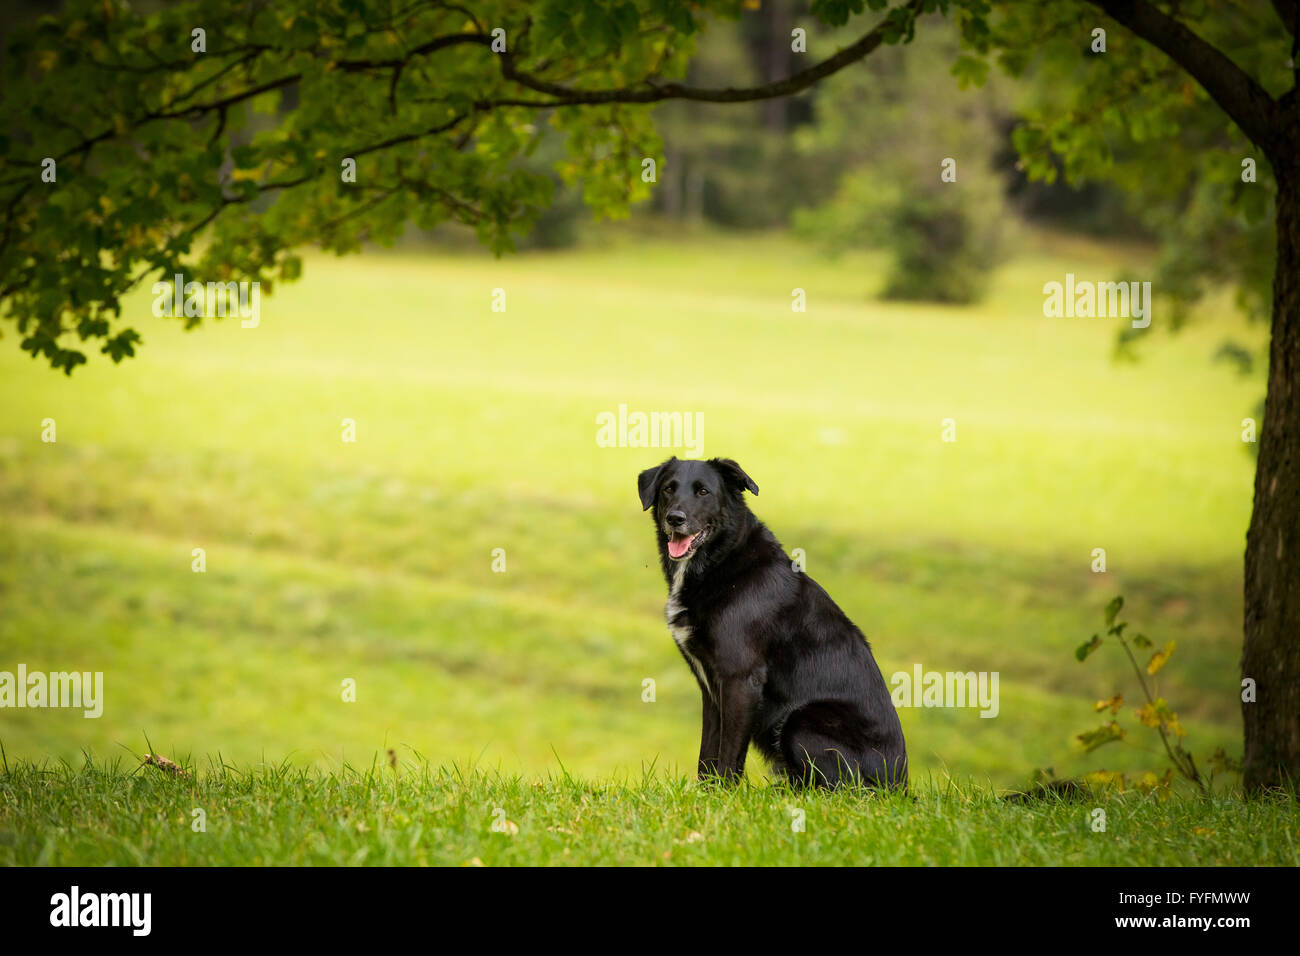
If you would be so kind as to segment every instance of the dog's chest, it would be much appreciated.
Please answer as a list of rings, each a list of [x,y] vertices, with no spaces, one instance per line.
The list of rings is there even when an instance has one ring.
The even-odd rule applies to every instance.
[[[705,665],[701,660],[694,627],[689,613],[682,600],[682,589],[688,561],[682,561],[676,567],[665,609],[665,616],[671,633],[679,649],[711,697],[713,692]]]

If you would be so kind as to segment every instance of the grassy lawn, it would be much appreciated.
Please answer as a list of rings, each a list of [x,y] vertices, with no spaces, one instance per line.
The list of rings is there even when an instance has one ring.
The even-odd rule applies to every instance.
[[[117,368],[98,360],[65,379],[0,341],[0,669],[103,671],[106,704],[99,720],[62,710],[0,710],[0,736],[9,762],[0,809],[0,862],[532,862],[569,848],[573,862],[733,861],[743,832],[754,862],[896,862],[1294,862],[1295,823],[1276,808],[1115,796],[1123,825],[1093,835],[1079,806],[1008,808],[988,788],[1022,784],[1033,770],[1164,769],[1153,741],[1083,755],[1072,736],[1099,723],[1091,703],[1120,690],[1137,698],[1121,656],[1102,652],[1081,666],[1071,652],[1098,628],[1102,604],[1122,592],[1135,628],[1178,649],[1159,681],[1199,753],[1240,750],[1241,561],[1254,466],[1239,435],[1264,386],[1210,360],[1223,339],[1260,340],[1225,304],[1173,339],[1157,313],[1139,364],[1111,361],[1114,321],[1043,318],[1041,284],[1066,274],[1106,280],[1131,267],[1133,252],[1044,239],[1001,271],[987,303],[967,309],[876,302],[881,262],[863,254],[831,263],[781,238],[698,238],[506,258],[409,251],[307,261],[304,280],[262,299],[260,328],[215,321],[192,333],[151,314],[147,289],[125,313],[146,337],[140,356]],[[761,787],[766,768],[751,757],[752,790],[704,799],[675,782],[695,765],[699,694],[663,625],[664,585],[634,488],[637,471],[683,449],[597,447],[596,415],[619,408],[703,413],[703,454],[736,457],[763,489],[752,505],[868,635],[883,670],[998,671],[1002,700],[994,720],[972,709],[902,710],[918,798],[809,797],[807,833],[790,832],[786,797]],[[162,754],[285,769],[203,777],[196,799],[140,777],[38,775],[34,767],[149,750]],[[421,769],[347,777],[391,748],[412,768],[458,764],[492,772],[469,782]],[[488,804],[504,807],[528,840],[484,832]],[[189,807],[217,806],[203,843],[190,841]],[[807,291],[808,312],[790,311],[794,287]],[[1106,549],[1108,572],[1091,572],[1093,548]],[[45,418],[57,421],[57,443],[40,441]],[[192,573],[193,548],[206,550],[206,573]],[[342,442],[342,419],[355,420],[357,441]],[[490,310],[495,288],[506,290],[506,312]],[[940,441],[946,418],[956,421],[957,442]],[[506,572],[492,571],[494,549],[505,549]],[[302,794],[282,807],[276,787]]]
[[[1231,797],[1158,799],[1130,792],[1080,804],[1050,800],[1022,806],[950,780],[920,782],[910,795],[844,791],[812,794],[764,785],[702,792],[694,783],[653,773],[592,783],[556,771],[536,779],[405,763],[325,773],[280,764],[242,772],[213,767],[193,786],[150,769],[135,776],[113,767],[60,768],[42,773],[27,765],[6,776],[0,813],[0,865],[677,865],[1284,866],[1300,865],[1294,805],[1286,796],[1247,804]],[[1093,829],[1098,809],[1104,814],[1105,830]]]

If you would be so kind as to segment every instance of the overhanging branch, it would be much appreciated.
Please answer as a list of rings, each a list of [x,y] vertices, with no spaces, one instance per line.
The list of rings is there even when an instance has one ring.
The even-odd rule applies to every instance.
[[[655,83],[648,79],[634,87],[593,90],[577,89],[543,79],[517,66],[514,52],[499,53],[502,78],[546,97],[490,96],[475,100],[473,110],[480,113],[511,106],[542,108],[618,103],[649,104],[674,99],[723,103],[758,101],[795,94],[869,55],[885,41],[887,19],[847,47],[828,58],[785,79],[752,87],[713,89],[694,87],[679,83]],[[145,113],[127,126],[132,130],[149,123],[173,120],[196,121],[212,113],[218,117],[213,139],[224,130],[227,110],[260,94],[291,86],[303,78],[296,71],[201,103],[182,104],[194,94],[273,48],[260,43],[226,51],[234,60],[164,108]],[[480,31],[437,36],[409,50],[401,58],[369,60],[340,60],[334,65],[342,72],[389,71],[389,101],[394,97],[397,75],[414,58],[462,45],[476,45],[491,49],[492,37]],[[463,115],[437,127],[393,137],[351,153],[373,152],[453,128],[465,119]],[[112,128],[87,136],[55,157],[59,161],[75,155],[87,156],[96,145],[119,134]],[[28,181],[11,196],[2,217],[5,227],[0,237],[0,251],[8,247],[16,207],[32,186]],[[915,17],[921,10],[924,0],[913,0],[899,9]],[[452,4],[439,4],[449,9],[462,10]],[[312,177],[305,177],[287,185],[296,185]],[[213,212],[218,215],[226,203]]]
[[[1221,51],[1180,22],[1145,0],[1087,0],[1122,25],[1166,54],[1190,74],[1252,141],[1272,157],[1281,146],[1278,104],[1254,79]]]
[[[580,90],[549,82],[518,69],[511,54],[502,54],[502,72],[504,77],[525,87],[555,97],[554,106],[573,105],[594,105],[608,103],[653,103],[671,99],[680,99],[704,102],[731,103],[773,99],[799,92],[810,87],[822,79],[864,58],[880,46],[884,40],[886,23],[882,22],[854,43],[818,64],[784,79],[754,87],[711,89],[693,87],[678,83],[655,84],[647,81],[639,88],[619,88],[603,90]],[[913,0],[901,10],[909,10],[916,16],[922,5],[921,0]]]

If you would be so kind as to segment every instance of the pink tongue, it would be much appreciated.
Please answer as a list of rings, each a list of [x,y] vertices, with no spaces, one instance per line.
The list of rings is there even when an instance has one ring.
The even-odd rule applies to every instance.
[[[672,534],[668,543],[668,549],[671,557],[677,558],[683,556],[689,549],[695,535],[682,535]]]

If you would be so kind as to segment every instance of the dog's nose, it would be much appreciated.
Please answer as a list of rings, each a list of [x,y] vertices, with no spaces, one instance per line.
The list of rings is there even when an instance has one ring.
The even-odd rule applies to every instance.
[[[674,510],[667,513],[665,517],[668,524],[674,528],[681,528],[686,522],[686,516],[683,511]]]

